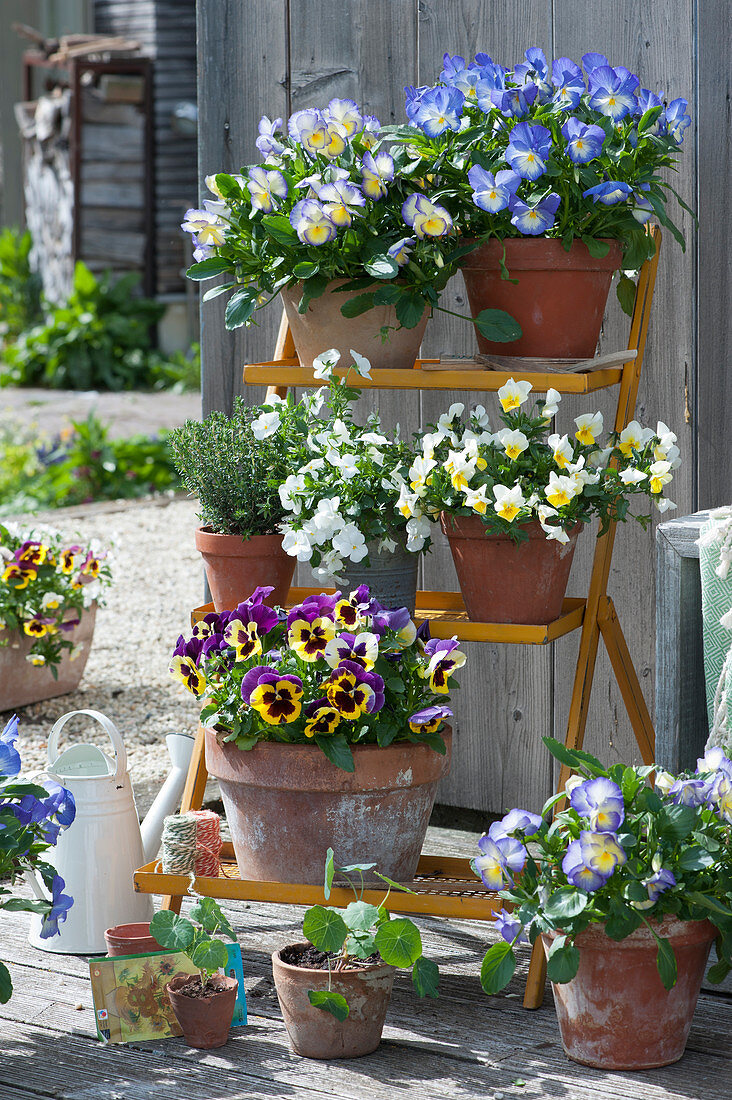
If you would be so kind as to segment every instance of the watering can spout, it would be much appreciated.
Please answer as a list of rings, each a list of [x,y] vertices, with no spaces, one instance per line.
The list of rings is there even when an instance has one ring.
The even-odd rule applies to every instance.
[[[159,850],[165,817],[175,812],[179,806],[194,745],[194,738],[186,734],[167,734],[166,741],[172,764],[172,769],[156,797],[140,827],[141,831],[144,859],[146,863],[155,858]]]

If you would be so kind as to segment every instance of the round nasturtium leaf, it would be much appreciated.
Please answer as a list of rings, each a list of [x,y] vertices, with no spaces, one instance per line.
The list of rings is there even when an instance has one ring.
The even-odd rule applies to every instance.
[[[375,945],[385,963],[398,967],[409,967],[419,958],[422,952],[422,946],[420,934],[415,925],[408,918],[397,918],[384,923],[379,928],[375,937]]]
[[[191,922],[181,917],[169,910],[161,910],[155,914],[150,924],[150,933],[162,946],[171,950],[178,950],[185,951],[194,940],[195,930]]]
[[[228,954],[225,944],[219,939],[205,940],[197,946],[193,953],[192,960],[195,966],[210,973],[216,972],[220,967],[225,967],[228,961]]]
[[[321,906],[317,905],[307,911],[303,923],[303,932],[308,941],[319,950],[326,952],[336,952],[340,950],[348,935],[349,930],[339,913]]]

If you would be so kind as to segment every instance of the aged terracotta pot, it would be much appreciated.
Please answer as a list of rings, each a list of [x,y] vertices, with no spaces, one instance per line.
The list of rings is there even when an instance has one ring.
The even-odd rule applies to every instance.
[[[440,778],[447,774],[450,764],[452,730],[442,732],[448,749],[445,757],[426,746],[402,741],[384,748],[373,745],[352,746],[356,770],[350,774],[330,763],[317,746],[261,742],[248,752],[218,741],[213,730],[206,729],[206,763],[209,774],[218,779],[241,879],[321,884],[327,849],[332,847],[338,864],[374,862],[380,872],[403,883],[413,879]]]
[[[108,957],[138,954],[147,954],[153,952],[162,952],[166,950],[149,932],[149,922],[135,922],[119,925],[105,930],[104,935],[107,947]]]
[[[548,540],[537,520],[525,526],[530,538],[517,546],[507,534],[487,534],[480,518],[476,516],[457,516],[441,513],[441,526],[448,539],[468,616],[471,620],[485,622],[540,624],[552,622],[560,616],[577,539],[583,525],[577,524],[569,533],[569,542],[563,545],[554,540]]]
[[[603,259],[592,258],[585,244],[575,240],[569,251],[565,251],[560,240],[537,237],[489,241],[466,256],[461,264],[472,315],[476,316],[485,308],[505,310],[521,324],[522,335],[518,340],[507,343],[490,342],[476,330],[479,351],[486,354],[556,358],[591,358],[595,354],[613,273],[620,268],[622,251],[618,240],[606,241],[611,248]],[[517,284],[501,279],[499,264],[505,246],[505,264],[512,279],[518,279]]]
[[[680,1059],[684,1052],[711,945],[717,934],[716,928],[708,921],[685,922],[668,916],[660,925],[655,925],[657,933],[669,939],[677,958],[678,978],[676,985],[666,992],[656,968],[656,943],[649,929],[643,926],[621,941],[612,941],[605,933],[602,925],[593,925],[578,935],[575,942],[580,951],[578,975],[569,983],[552,985],[563,1048],[570,1058],[585,1065],[611,1070],[645,1069],[670,1064]],[[559,932],[542,935],[545,953]]]
[[[301,1056],[319,1059],[352,1058],[372,1053],[380,1042],[392,989],[395,967],[382,963],[359,970],[333,973],[329,984],[328,971],[294,966],[283,962],[280,951],[272,953],[274,981],[292,1050]],[[345,1021],[339,1021],[329,1013],[309,1003],[308,990],[325,990],[329,989],[344,996],[349,1006],[349,1014]]]
[[[400,327],[393,305],[379,305],[355,318],[345,318],[340,311],[342,306],[353,294],[336,292],[336,288],[350,280],[340,279],[331,282],[322,296],[311,300],[305,314],[299,314],[297,307],[302,296],[303,282],[281,289],[281,296],[300,363],[305,366],[311,366],[315,357],[332,348],[340,350],[342,367],[350,365],[350,348],[369,358],[373,368],[410,369],[417,358],[429,315],[426,307],[419,324],[410,329]],[[386,341],[382,340],[381,329],[384,325],[390,327]]]
[[[173,1012],[183,1032],[183,1036],[189,1046],[201,1049],[211,1049],[224,1046],[228,1040],[238,989],[238,981],[228,976],[216,975],[213,979],[218,983],[219,991],[207,997],[188,997],[178,991],[191,980],[191,975],[178,975],[165,987]]]
[[[285,553],[281,546],[282,536],[278,534],[254,536],[246,540],[237,535],[218,534],[205,527],[197,527],[195,534],[195,544],[203,559],[206,576],[216,612],[234,608],[259,586],[274,585],[274,590],[269,602],[284,605],[293,578],[296,560]]]
[[[57,668],[58,678],[54,678],[49,668],[42,666],[33,666],[27,659],[34,640],[18,630],[0,630],[0,639],[9,643],[0,647],[0,711],[11,710],[36,702],[67,694],[77,689],[84,672],[92,644],[97,606],[93,604],[81,614],[79,625],[65,635],[78,649],[78,656],[72,660],[70,651],[65,651]],[[70,611],[65,617],[66,621],[76,617],[76,611]]]

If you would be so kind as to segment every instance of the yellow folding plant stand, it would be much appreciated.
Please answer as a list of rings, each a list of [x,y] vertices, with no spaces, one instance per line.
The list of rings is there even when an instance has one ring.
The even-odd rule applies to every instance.
[[[495,624],[469,621],[459,593],[418,591],[416,619],[428,619],[433,637],[499,643],[543,645],[579,628],[581,636],[565,741],[566,747],[579,748],[583,742],[599,640],[603,637],[644,763],[654,763],[655,736],[652,723],[607,586],[615,536],[615,522],[597,541],[587,598],[566,598],[559,618],[546,625]],[[661,231],[654,227],[655,255],[643,265],[638,282],[628,344],[630,355],[623,365],[570,374],[530,372],[534,392],[545,392],[552,387],[565,394],[584,394],[615,385],[620,385],[614,430],[623,431],[634,415],[658,263]],[[389,907],[398,912],[491,921],[502,900],[482,887],[465,859],[422,855],[411,894],[391,894]],[[359,379],[359,388],[498,391],[512,372],[487,370],[461,362],[461,369],[439,369],[437,362],[417,360],[413,369],[379,369],[373,380]],[[324,902],[323,888],[312,885],[240,880],[231,844],[224,844],[220,877],[195,879],[197,893],[220,898],[308,905]],[[244,367],[245,382],[269,384],[268,394],[286,395],[288,387],[318,385],[311,368],[300,367],[284,316],[273,362]],[[135,873],[136,890],[164,895],[163,906],[178,910],[189,885],[189,876],[158,873],[154,861]],[[181,812],[201,807],[207,778],[203,731],[199,730],[182,800]],[[524,997],[525,1008],[537,1008],[542,1002],[546,970],[543,952],[538,941],[533,952]],[[288,603],[296,604],[316,589],[291,588]],[[351,897],[346,889],[333,889],[330,903],[346,905]],[[364,900],[378,903],[382,892],[366,890]],[[192,613],[195,620],[214,608],[209,604]],[[558,786],[562,789],[570,773],[563,765]]]

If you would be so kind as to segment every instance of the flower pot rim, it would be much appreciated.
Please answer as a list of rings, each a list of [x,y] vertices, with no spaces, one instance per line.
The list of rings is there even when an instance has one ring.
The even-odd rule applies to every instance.
[[[246,547],[257,540],[274,539],[280,544],[282,539],[281,533],[277,531],[264,534],[246,536],[235,534],[214,531],[210,524],[196,526],[195,537],[197,550],[201,548],[201,543],[205,543],[209,539],[215,539],[219,548],[223,549],[223,540],[229,540]]]
[[[271,956],[273,967],[275,963],[285,971],[302,975],[321,976],[327,975],[328,971],[321,968],[315,968],[298,966],[285,962],[280,953],[288,948],[309,947],[314,946],[306,941],[298,941],[286,945],[272,952]],[[366,975],[372,976],[381,972],[388,974],[396,971],[396,967],[387,963],[383,962],[374,963],[364,966],[345,970],[333,971],[332,974],[339,979],[345,978],[358,980],[359,976]]]
[[[661,921],[650,920],[653,931],[644,924],[620,940],[611,939],[605,931],[606,922],[595,921],[575,936],[574,943],[581,952],[583,947],[593,949],[610,945],[617,950],[631,949],[650,944],[654,939],[653,932],[676,941],[689,936],[696,942],[705,939],[714,940],[718,934],[717,928],[708,919],[696,920],[687,920],[679,918],[676,914],[666,914]],[[549,941],[567,933],[557,929],[542,933]]]
[[[491,238],[476,247],[460,261],[461,269],[483,269],[487,267],[498,267],[498,257],[503,255],[505,249],[507,267],[511,263],[519,270],[523,269],[568,268],[574,270],[619,270],[622,257],[622,247],[618,238],[598,238],[609,246],[609,252],[603,257],[593,257],[584,242],[577,238],[573,240],[569,251],[565,250],[561,239],[543,236],[512,238]]]
[[[238,991],[238,980],[225,974],[214,974],[221,982],[225,983],[225,987],[205,997],[188,998],[192,1001],[199,1005],[204,1006],[210,1003],[218,997],[229,993],[233,990]],[[177,975],[168,982],[165,987],[166,993],[171,993],[186,997],[180,988],[198,976],[195,974],[186,974],[184,975]]]
[[[461,516],[444,510],[440,515],[440,522],[442,529],[449,539],[452,535],[459,538],[462,536],[457,532],[458,523],[475,527],[478,523],[482,529],[482,536],[488,539],[499,540],[511,540],[510,533],[501,531],[495,532],[487,532],[479,515]],[[516,530],[527,530],[529,534],[529,539],[543,537],[547,537],[538,519],[533,519],[518,526]],[[566,533],[571,538],[589,524],[579,520]],[[481,537],[472,535],[464,535],[461,537]]]

